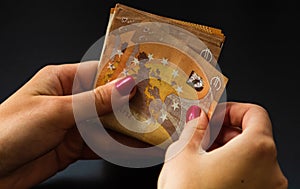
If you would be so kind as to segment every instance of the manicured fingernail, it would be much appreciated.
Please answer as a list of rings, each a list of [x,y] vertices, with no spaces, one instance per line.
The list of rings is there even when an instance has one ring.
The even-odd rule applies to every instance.
[[[115,83],[115,86],[119,93],[124,96],[127,95],[129,95],[132,90],[133,89],[135,85],[135,81],[133,77],[132,76],[128,76],[126,77],[122,79],[121,79]]]
[[[200,116],[201,110],[202,109],[198,106],[194,105],[190,107],[187,111],[186,118],[186,122],[187,122]]]

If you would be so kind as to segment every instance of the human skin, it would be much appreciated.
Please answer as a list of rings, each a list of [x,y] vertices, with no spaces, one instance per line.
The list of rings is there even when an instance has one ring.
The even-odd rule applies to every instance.
[[[78,63],[47,66],[38,71],[29,81],[0,105],[0,188],[3,189],[7,188],[11,189],[16,188],[20,189],[25,188],[29,188],[39,183],[52,176],[72,163],[80,159],[95,159],[100,157],[91,150],[84,142],[76,126],[73,113],[72,100],[75,97],[82,102],[82,112],[86,114],[82,116],[82,119],[89,119],[89,108],[84,106],[85,100],[93,97],[97,108],[97,112],[99,116],[103,115],[111,111],[111,92],[115,87],[122,96],[117,103],[121,103],[134,95],[135,90],[129,91],[126,88],[131,88],[135,84],[132,78],[125,78],[113,81],[105,85],[92,90],[85,91],[85,89],[91,89],[92,83],[97,67],[97,61],[91,61],[85,62],[82,75],[84,77],[80,84],[81,89],[73,89],[73,82],[78,68],[80,64]],[[112,131],[110,133],[120,141],[133,146],[143,146],[143,143]],[[73,95],[72,91],[83,91]],[[100,142],[105,139],[99,136]]]
[[[208,119],[205,113],[198,108],[193,107],[188,112],[186,126],[179,140],[170,145],[166,155],[166,159],[159,177],[158,184],[158,189],[197,189],[195,188],[208,189],[214,188],[221,189],[254,189],[286,189],[288,186],[288,182],[281,170],[277,160],[276,147],[272,133],[272,125],[268,114],[266,110],[260,106],[253,104],[230,102],[226,104],[226,110],[225,117],[222,129],[214,144],[211,149],[204,151],[202,142],[205,132],[208,127]],[[181,148],[181,151],[175,155],[173,154]],[[187,144],[182,148],[179,146],[184,143]]]
[[[82,119],[90,119],[89,110],[84,105],[85,100],[94,97],[98,115],[103,115],[111,111],[111,92],[115,87],[124,98],[119,99],[120,104],[133,96],[135,91],[125,91],[133,85],[132,79],[116,80],[90,91],[97,64],[97,62],[87,62],[79,88],[74,90],[73,81],[80,64],[65,64],[45,67],[36,74],[23,86],[0,105],[0,188],[19,189],[31,187],[54,175],[79,159],[90,159],[101,158],[86,145],[77,129],[73,113],[72,98],[82,99]],[[166,155],[167,160],[164,164],[158,182],[158,188],[265,188],[287,188],[287,181],[281,171],[276,158],[276,147],[273,139],[271,122],[265,109],[257,105],[231,102],[227,104],[227,109],[224,124],[220,134],[210,151],[199,153],[199,148],[208,123],[205,113],[194,107],[188,113],[186,126],[179,140],[170,146]],[[111,131],[112,135],[120,141],[131,146],[145,147],[145,144]],[[181,143],[188,144],[178,154],[170,153],[177,150],[177,145]],[[99,139],[105,140],[104,136],[99,136]]]

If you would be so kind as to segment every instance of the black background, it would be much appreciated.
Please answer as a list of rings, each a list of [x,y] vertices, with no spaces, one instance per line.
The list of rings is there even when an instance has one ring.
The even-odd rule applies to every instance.
[[[143,10],[164,16],[206,25],[221,28],[226,36],[225,43],[219,61],[223,73],[230,79],[226,90],[228,101],[236,101],[256,103],[262,105],[269,111],[273,124],[273,131],[278,150],[278,157],[282,170],[289,180],[289,188],[299,188],[300,183],[299,168],[300,151],[298,146],[299,132],[298,115],[299,70],[295,67],[299,64],[297,57],[299,32],[294,28],[298,25],[296,5],[289,1],[223,1],[203,1],[185,0],[163,1],[143,0],[145,1],[81,0],[64,1],[54,0],[49,1],[41,0],[30,0],[24,1],[6,0],[0,2],[0,103],[4,100],[31,78],[39,69],[48,64],[57,64],[75,62],[79,62],[86,51],[91,45],[104,35],[107,23],[110,8],[118,2]],[[140,169],[123,168],[101,160],[99,161],[80,161],[35,188],[57,188],[61,186],[76,188],[118,188],[122,187],[141,188],[155,188],[160,166]],[[143,182],[143,186],[137,184]]]

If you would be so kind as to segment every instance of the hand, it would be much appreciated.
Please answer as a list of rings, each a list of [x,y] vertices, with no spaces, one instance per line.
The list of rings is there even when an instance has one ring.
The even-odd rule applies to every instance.
[[[0,188],[4,189],[7,188],[29,188],[51,176],[69,165],[79,159],[94,159],[99,157],[89,149],[82,139],[75,125],[72,106],[72,98],[82,99],[83,105],[86,99],[94,96],[97,109],[99,116],[111,111],[111,92],[114,87],[125,97],[120,99],[120,103],[126,99],[133,96],[134,92],[126,91],[126,88],[135,84],[133,78],[128,77],[117,81],[116,80],[92,90],[72,95],[73,81],[77,71],[79,64],[63,64],[65,65],[49,66],[42,69],[28,82],[14,94],[0,105]],[[81,72],[83,78],[80,84],[82,89],[74,89],[78,91],[84,91],[84,89],[92,89],[92,82],[97,70],[97,61],[93,61],[84,63],[83,73]],[[130,142],[132,139],[119,135],[117,135],[125,140]],[[84,104],[82,112],[87,112],[88,119],[88,110],[84,110]]]
[[[224,122],[222,129],[212,149],[207,151],[203,151],[201,142],[208,127],[208,119],[204,112],[197,108],[193,107],[188,111],[187,120],[188,121],[182,134],[178,141],[169,146],[166,156],[166,161],[164,164],[158,180],[158,188],[163,189],[175,189],[177,188],[182,189],[186,188],[190,189],[197,188],[206,189],[206,188],[229,189],[241,188],[258,189],[286,189],[288,184],[286,179],[281,170],[276,157],[276,147],[273,139],[271,123],[268,114],[265,109],[259,106],[251,104],[235,103],[227,103],[227,105]],[[180,149],[181,144],[188,140],[186,146],[176,156],[171,157],[176,150]],[[193,119],[198,116],[199,115],[198,119]]]

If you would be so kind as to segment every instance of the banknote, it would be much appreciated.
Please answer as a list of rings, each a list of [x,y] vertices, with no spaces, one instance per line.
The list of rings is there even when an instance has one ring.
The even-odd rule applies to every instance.
[[[198,105],[206,112],[209,118],[212,116],[220,98],[224,92],[228,79],[216,67],[225,37],[220,29],[165,17],[133,8],[122,4],[117,4],[111,11],[97,73],[95,80],[94,87],[100,86],[115,79],[131,75],[136,80],[136,95],[126,104],[113,109],[113,113],[98,117],[105,127],[132,137],[152,145],[169,144],[178,139],[184,127],[188,108],[193,105]],[[113,95],[112,104],[119,98]]]

